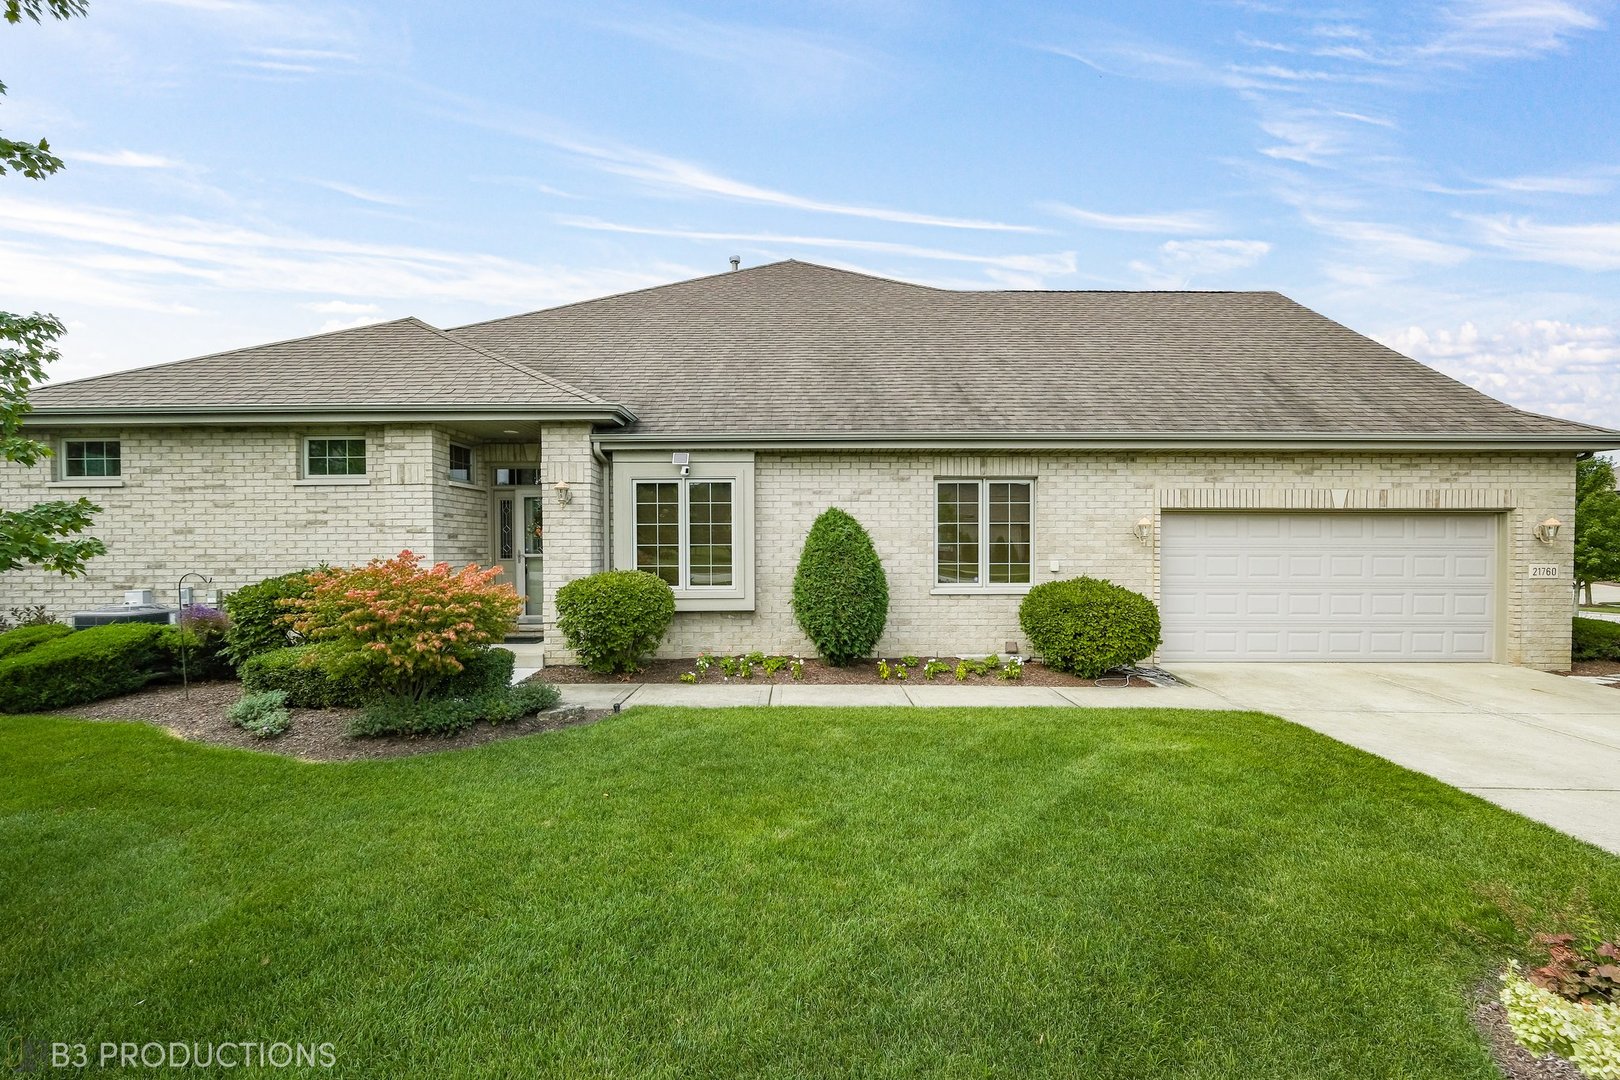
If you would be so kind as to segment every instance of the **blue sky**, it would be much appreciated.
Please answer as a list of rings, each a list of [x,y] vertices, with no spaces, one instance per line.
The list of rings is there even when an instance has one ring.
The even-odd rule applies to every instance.
[[[42,184],[0,177],[0,307],[54,311],[69,323],[58,377],[80,376],[412,313],[443,327],[721,270],[735,253],[748,265],[790,256],[954,288],[1274,288],[1517,406],[1620,427],[1620,45],[1613,6],[1593,0],[1453,0],[1447,3],[956,4],[837,0],[732,5],[621,3],[285,3],[270,0],[92,0],[88,19],[0,28],[0,128],[13,138],[47,135],[70,168]]]

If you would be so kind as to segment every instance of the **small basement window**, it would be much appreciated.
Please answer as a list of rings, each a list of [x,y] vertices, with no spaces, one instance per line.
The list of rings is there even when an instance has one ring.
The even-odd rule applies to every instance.
[[[119,440],[65,440],[63,444],[62,463],[62,475],[64,479],[115,478],[121,476],[121,446]]]
[[[309,478],[334,477],[364,477],[367,472],[365,439],[360,437],[313,437],[305,439],[305,476]]]
[[[449,480],[467,483],[471,483],[473,470],[473,453],[470,447],[452,443],[449,446]]]

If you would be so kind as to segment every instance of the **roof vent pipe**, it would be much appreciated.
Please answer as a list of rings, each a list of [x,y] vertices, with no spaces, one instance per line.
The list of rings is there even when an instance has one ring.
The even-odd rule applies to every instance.
[[[729,259],[731,270],[734,271],[738,270],[740,266],[740,256],[733,255]]]

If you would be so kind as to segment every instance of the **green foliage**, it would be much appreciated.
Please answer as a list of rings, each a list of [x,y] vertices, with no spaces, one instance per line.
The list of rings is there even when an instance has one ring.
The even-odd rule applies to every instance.
[[[1021,679],[1024,673],[1022,660],[1013,656],[999,672],[999,678],[1006,681],[1016,681]]]
[[[1620,493],[1616,492],[1616,477],[1613,465],[1606,459],[1594,457],[1577,463],[1577,495],[1574,549],[1574,577],[1578,587],[1586,589],[1590,601],[1590,584],[1600,581],[1620,580]]]
[[[284,690],[270,690],[246,695],[227,710],[228,718],[238,726],[261,738],[268,738],[282,735],[290,725],[290,714],[286,707],[287,695]]]
[[[1620,661],[1620,623],[1599,619],[1575,617],[1572,626],[1572,660],[1577,661],[1610,660]]]
[[[947,661],[936,658],[927,661],[923,669],[923,673],[926,680],[931,682],[940,675],[950,673],[953,666]]]
[[[320,569],[308,575],[309,595],[285,602],[295,616],[291,626],[309,640],[333,646],[328,661],[334,671],[383,695],[418,700],[438,694],[443,683],[463,671],[465,661],[489,643],[500,640],[512,627],[522,604],[512,586],[494,583],[501,568],[469,565],[455,571],[444,561],[425,567],[417,555],[406,549],[390,559],[375,559],[361,567]]]
[[[453,735],[481,722],[508,723],[553,707],[560,701],[560,690],[546,683],[524,683],[467,697],[436,697],[420,700],[397,698],[381,699],[370,704],[349,724],[349,734],[359,737],[390,735]]]
[[[23,605],[10,607],[9,614],[0,614],[0,631],[26,626],[48,625],[56,622],[44,605]]]
[[[1505,1009],[1509,1025],[1517,1041],[1534,1055],[1556,1054],[1568,1060],[1593,1080],[1620,1080],[1620,1003],[1584,1004],[1566,999],[1526,979],[1514,967],[1502,975],[1503,985],[1499,998]]]
[[[646,572],[625,570],[598,573],[566,583],[557,591],[558,626],[566,643],[588,670],[606,675],[633,672],[655,651],[668,629],[675,612],[673,591],[661,578]]]
[[[1094,679],[1106,672],[1138,662],[1152,654],[1161,641],[1157,608],[1144,596],[1104,580],[1082,577],[1037,585],[1028,592],[1020,606],[1020,623],[1032,646],[1049,667]]]
[[[870,536],[854,517],[839,508],[829,508],[818,517],[809,531],[793,583],[792,606],[799,625],[829,663],[840,667],[869,657],[882,634],[887,618],[889,595],[886,576]]]
[[[266,579],[228,594],[222,602],[231,622],[225,633],[225,654],[232,663],[239,666],[255,655],[288,646],[291,613],[282,601],[308,596],[310,589],[308,579],[313,570],[302,570]]]
[[[285,691],[287,705],[296,708],[357,707],[370,697],[365,686],[334,671],[332,663],[332,648],[321,645],[301,645],[272,650],[254,655],[240,665],[238,671],[246,695],[276,690]]]
[[[80,704],[137,690],[167,672],[167,656],[162,646],[164,626],[126,623],[91,628],[61,636],[0,661],[0,712],[26,712]]]
[[[170,625],[161,627],[160,645],[169,674],[177,681],[183,676],[191,681],[229,679],[236,675],[233,667],[223,652],[223,636],[218,630],[204,626],[183,626]]]
[[[0,633],[0,659],[24,652],[46,642],[65,636],[73,632],[67,624],[54,623],[23,626]]]
[[[43,138],[34,143],[0,137],[0,177],[9,169],[29,179],[39,180],[65,167],[63,161],[51,152],[47,140]],[[3,17],[8,24],[19,24],[25,17],[36,23],[40,23],[42,14],[48,14],[58,19],[65,19],[86,14],[88,0],[4,0]],[[0,83],[0,97],[7,91],[4,83]]]

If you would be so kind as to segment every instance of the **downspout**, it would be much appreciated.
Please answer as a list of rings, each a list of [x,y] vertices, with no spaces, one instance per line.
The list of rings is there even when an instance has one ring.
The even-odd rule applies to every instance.
[[[601,487],[602,509],[601,525],[602,529],[603,555],[602,570],[610,570],[614,566],[612,544],[613,533],[612,524],[613,501],[612,496],[612,462],[602,451],[595,441],[591,440],[590,444],[593,458],[602,471],[602,483]]]

